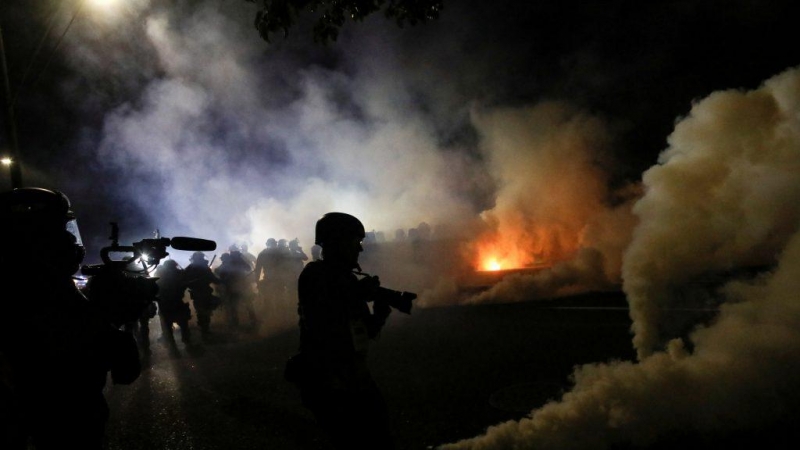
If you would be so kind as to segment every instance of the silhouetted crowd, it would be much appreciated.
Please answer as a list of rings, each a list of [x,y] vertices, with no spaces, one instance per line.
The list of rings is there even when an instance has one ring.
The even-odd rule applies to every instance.
[[[231,245],[214,266],[203,251],[195,251],[184,268],[164,252],[154,273],[132,277],[117,268],[137,261],[105,262],[80,289],[73,278],[86,254],[68,198],[58,191],[26,187],[0,194],[0,232],[15,239],[0,252],[0,273],[4,284],[20,286],[18,297],[5,303],[0,326],[0,449],[103,449],[108,409],[103,393],[109,373],[112,384],[131,384],[140,376],[143,358],[151,357],[150,321],[157,316],[162,330],[159,340],[174,358],[182,357],[177,337],[187,353],[216,342],[221,322],[212,319],[220,311],[225,318],[225,334],[255,332],[270,318],[290,311],[294,323],[300,323],[300,351],[287,362],[285,378],[297,386],[301,401],[314,415],[337,449],[389,449],[393,447],[385,403],[366,365],[366,351],[370,340],[377,336],[394,306],[384,295],[378,278],[360,272],[359,253],[384,236],[366,232],[360,220],[345,213],[327,213],[317,223],[310,259],[297,240],[268,239],[263,250],[253,256],[244,245]],[[415,239],[431,230],[425,225],[402,237]],[[200,342],[189,325],[194,312]],[[410,313],[410,302],[401,311]]]

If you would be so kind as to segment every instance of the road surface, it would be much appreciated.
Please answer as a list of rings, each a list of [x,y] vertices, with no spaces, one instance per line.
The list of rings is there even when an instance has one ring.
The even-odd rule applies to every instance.
[[[424,449],[480,434],[486,427],[511,419],[519,419],[569,388],[569,375],[576,364],[634,358],[629,330],[630,322],[622,293],[600,293],[554,302],[530,302],[506,305],[457,306],[414,310],[409,317],[394,311],[380,338],[370,350],[370,367],[388,403],[398,449]],[[160,334],[156,319],[151,323],[152,354],[141,377],[131,386],[108,386],[107,395],[111,411],[107,433],[110,450],[329,449],[310,414],[300,405],[297,390],[282,378],[283,364],[299,345],[295,327],[264,334],[230,332],[222,329],[217,343],[184,350],[181,359],[170,358],[166,348],[157,341]]]

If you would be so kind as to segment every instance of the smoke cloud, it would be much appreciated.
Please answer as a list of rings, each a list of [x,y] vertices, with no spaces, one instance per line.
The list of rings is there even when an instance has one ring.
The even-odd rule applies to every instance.
[[[164,5],[144,0],[132,3],[90,28],[77,28],[69,46],[76,65],[94,85],[102,86],[105,79],[117,80],[104,90],[88,93],[74,80],[64,84],[87,105],[115,104],[103,117],[100,135],[85,142],[85,153],[103,172],[116,176],[109,195],[145,216],[131,225],[118,218],[127,236],[141,236],[157,229],[165,236],[188,235],[217,240],[221,252],[233,243],[248,245],[250,251],[258,252],[269,238],[298,239],[306,249],[313,244],[313,223],[327,211],[344,211],[358,216],[368,228],[391,237],[396,229],[412,229],[423,223],[432,225],[436,242],[428,250],[393,248],[391,253],[364,257],[364,270],[377,272],[386,284],[421,293],[419,306],[492,301],[514,301],[619,285],[621,245],[627,242],[633,221],[628,208],[608,187],[612,136],[603,120],[561,102],[545,102],[533,107],[482,106],[458,88],[437,86],[404,56],[403,43],[389,33],[376,34],[364,23],[364,34],[344,35],[340,49],[308,49],[291,41],[268,46],[242,24],[250,23],[252,11],[235,2]],[[461,287],[489,250],[511,267],[558,263],[552,270],[504,283],[484,295],[465,300]],[[436,44],[452,50],[452,40]]]
[[[550,101],[531,107],[473,109],[472,122],[479,135],[480,146],[496,187],[494,207],[484,211],[474,220],[469,239],[461,250],[471,270],[489,270],[492,263],[496,269],[523,269],[502,277],[499,282],[475,295],[457,295],[457,284],[469,284],[469,276],[459,281],[442,280],[432,289],[425,292],[421,299],[422,305],[530,301],[595,290],[620,289],[622,250],[628,245],[636,219],[631,212],[631,204],[640,195],[635,185],[612,191],[609,186],[613,137],[606,122],[565,103]]]
[[[756,91],[719,91],[698,102],[677,125],[658,164],[644,174],[645,195],[633,207],[640,221],[624,257],[624,288],[629,297],[639,361],[590,364],[575,368],[573,389],[522,419],[492,427],[482,436],[441,447],[446,449],[547,448],[607,448],[615,444],[648,445],[666,436],[696,432],[704,436],[721,436],[734,431],[757,431],[793,415],[798,399],[800,324],[796,296],[800,281],[800,235],[796,232],[800,157],[800,70],[794,68],[772,78]],[[678,306],[705,306],[711,301],[720,306],[713,320],[681,335],[673,335],[667,311]],[[709,273],[729,275],[722,286],[698,282],[695,277]],[[765,266],[771,268],[744,277],[732,268]]]
[[[313,243],[313,223],[327,211],[347,211],[361,218],[369,229],[388,230],[430,222],[454,221],[474,215],[472,202],[458,193],[475,189],[469,185],[480,171],[466,155],[441,151],[435,129],[411,99],[401,96],[407,88],[391,80],[391,69],[377,75],[369,66],[347,71],[297,63],[278,51],[264,56],[264,44],[251,30],[243,36],[244,15],[235,17],[211,5],[186,12],[146,10],[140,38],[146,40],[160,75],[147,82],[134,100],[118,107],[105,117],[102,138],[96,151],[106,168],[119,173],[120,198],[134,199],[164,234],[189,234],[216,239],[225,244],[241,241],[260,248],[268,238],[297,238],[308,247]],[[138,72],[154,70],[148,66]]]
[[[510,276],[488,290],[467,300],[471,302],[505,302],[545,298],[593,289],[606,289],[619,285],[621,251],[628,242],[635,221],[630,212],[630,202],[636,190],[613,192],[609,189],[609,148],[613,140],[607,125],[601,120],[561,103],[549,102],[527,109],[494,111],[490,114],[476,114],[475,125],[482,137],[483,148],[499,187],[495,207],[481,214],[485,227],[474,246],[482,264],[487,258],[497,261],[501,268],[508,262],[511,268],[544,264],[553,266],[530,275],[518,274]]]
[[[659,163],[642,176],[648,193],[634,208],[642,221],[625,256],[624,277],[634,323],[634,344],[641,356],[645,356],[679,334],[686,324],[672,321],[664,311],[672,308],[713,306],[723,300],[707,296],[701,279],[738,269],[774,264],[787,242],[797,231],[799,213],[800,185],[798,179],[797,88],[797,72],[791,71],[769,80],[761,89],[750,92],[727,91],[714,93],[693,107],[689,116],[678,124],[669,139],[670,147],[659,157]]]

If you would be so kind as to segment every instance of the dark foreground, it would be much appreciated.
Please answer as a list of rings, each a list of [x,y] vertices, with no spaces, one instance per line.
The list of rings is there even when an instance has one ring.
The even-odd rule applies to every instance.
[[[569,375],[576,364],[633,358],[627,311],[622,293],[602,293],[549,302],[532,302],[508,305],[466,306],[415,310],[411,316],[394,313],[376,345],[371,348],[371,369],[387,400],[399,449],[424,449],[480,434],[490,425],[521,417],[569,388]],[[130,386],[110,386],[106,394],[112,411],[107,434],[110,449],[328,449],[308,412],[301,407],[296,390],[282,378],[283,363],[296,349],[299,334],[293,329],[268,337],[245,333],[223,333],[219,342],[172,359],[155,341],[160,333],[154,321],[151,332],[154,353],[142,377]]]

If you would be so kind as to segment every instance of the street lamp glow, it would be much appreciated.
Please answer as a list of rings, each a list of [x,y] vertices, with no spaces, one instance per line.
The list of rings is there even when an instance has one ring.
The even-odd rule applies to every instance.
[[[119,2],[119,0],[86,0],[91,4],[97,6],[109,6]]]
[[[10,166],[13,162],[13,160],[9,157],[2,157],[4,158],[0,159],[0,163],[5,166]]]
[[[81,0],[84,12],[89,20],[94,24],[105,24],[105,26],[112,26],[120,20],[124,20],[123,17],[131,12],[137,10],[131,8],[139,8],[143,0],[128,1],[118,0]]]
[[[109,10],[115,8],[121,2],[118,0],[85,0],[90,6],[98,9],[102,9]]]

